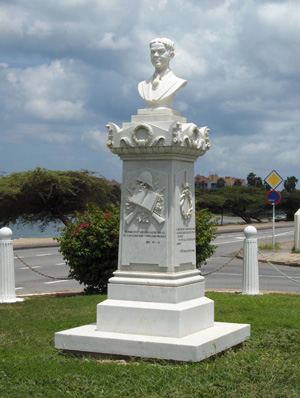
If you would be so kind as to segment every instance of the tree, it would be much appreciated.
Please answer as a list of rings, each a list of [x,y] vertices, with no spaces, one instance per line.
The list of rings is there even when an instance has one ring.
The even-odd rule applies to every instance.
[[[226,203],[226,207],[229,211],[231,213],[242,218],[246,223],[251,223],[253,219],[261,223],[261,219],[266,210],[265,191],[262,189],[254,187],[228,187],[225,193]]]
[[[225,185],[225,181],[222,177],[218,179],[216,185],[217,188],[223,188]]]
[[[265,181],[264,181],[263,185],[266,191],[268,191],[272,190],[272,187]]]
[[[295,191],[298,180],[295,176],[290,176],[289,178],[288,176],[284,182],[284,189],[288,192],[290,193]]]
[[[242,183],[241,179],[235,179],[233,186],[242,186]]]
[[[265,212],[266,208],[265,197],[265,192],[263,189],[254,187],[235,186],[231,187],[226,187],[222,189],[207,191],[208,192],[201,191],[203,192],[196,191],[197,200],[196,204],[198,208],[208,208],[211,212],[223,215],[226,212],[242,218],[246,223],[250,223],[253,219],[260,222],[262,216]]]
[[[223,189],[218,189],[220,190],[196,190],[196,209],[198,210],[203,209],[207,209],[211,212],[217,214],[221,214],[221,225],[223,225],[223,216],[227,209],[226,206],[226,199],[224,195],[223,194]]]
[[[20,220],[24,222],[39,222],[43,227],[50,222],[62,222],[66,225],[75,215],[75,211],[79,212],[84,211],[89,203],[97,204],[101,208],[105,208],[108,204],[112,202],[116,203],[117,199],[116,187],[109,185],[105,179],[97,177],[86,171],[54,171],[38,168],[32,171],[16,173],[6,176],[0,177],[0,223],[3,225]]]
[[[256,174],[255,174],[252,172],[250,172],[247,177],[247,185],[250,186],[256,186]]]
[[[247,185],[250,187],[256,187],[261,188],[263,186],[263,182],[261,177],[256,176],[256,174],[252,172],[248,174],[247,179]]]
[[[296,211],[300,208],[300,190],[295,190],[291,192],[283,191],[282,194],[282,199],[278,207],[278,208],[282,210],[286,213],[287,217],[287,220],[290,221],[294,220],[294,215]]]
[[[263,187],[263,182],[261,177],[256,177],[255,185],[258,189],[259,188]]]

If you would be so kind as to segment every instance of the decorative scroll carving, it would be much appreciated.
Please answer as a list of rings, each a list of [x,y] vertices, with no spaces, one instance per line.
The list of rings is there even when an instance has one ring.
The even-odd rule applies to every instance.
[[[107,124],[106,127],[108,131],[107,146],[112,148],[114,141],[113,139],[115,134],[119,133],[121,129],[120,128],[119,126],[111,122]]]
[[[182,185],[182,191],[180,197],[180,211],[183,218],[185,222],[189,222],[191,218],[193,211],[193,199],[191,190],[189,185],[187,182]]]
[[[122,129],[112,122],[107,125],[108,133],[107,145],[113,153],[121,154],[151,153],[158,152],[156,153],[184,154],[188,156],[201,156],[210,148],[209,137],[209,129],[206,127],[199,128],[195,123],[187,123],[179,115],[177,120],[174,114],[171,119],[164,121],[164,117],[169,117],[170,115],[160,114],[157,109],[156,112],[146,114],[147,122],[134,120],[128,123],[123,123]],[[138,114],[135,118],[141,118]],[[162,120],[158,120],[161,115]]]
[[[120,143],[121,147],[123,146],[132,147],[134,146],[129,138],[125,137],[124,137],[120,139]]]
[[[210,129],[207,127],[198,128],[196,124],[192,123],[183,123],[177,122],[171,127],[172,133],[172,140],[174,145],[183,146],[205,151],[210,148],[209,137],[209,133]]]
[[[120,140],[120,145],[124,147],[149,147],[154,146],[163,145],[165,141],[165,136],[154,136],[152,127],[148,124],[144,124],[140,124],[135,127],[132,132],[131,139],[128,137],[122,137]]]
[[[153,141],[153,131],[151,126],[147,124],[140,124],[134,128],[132,135],[132,141],[138,146],[151,146],[151,145]]]
[[[161,192],[156,191],[153,186],[153,179],[152,174],[148,171],[143,171],[136,180],[133,185],[133,190],[128,189],[129,195],[125,204],[127,212],[125,218],[125,222],[130,225],[134,220],[138,222],[147,224],[154,220],[159,224],[165,223],[165,217],[163,217],[164,211],[164,197]]]
[[[179,146],[182,142],[182,132],[181,128],[182,124],[180,122],[176,122],[172,127],[172,131],[173,141],[174,144],[179,144]]]

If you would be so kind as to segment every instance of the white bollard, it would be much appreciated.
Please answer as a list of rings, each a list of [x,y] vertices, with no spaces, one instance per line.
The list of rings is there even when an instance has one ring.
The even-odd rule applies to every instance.
[[[294,243],[294,247],[296,251],[300,251],[300,209],[297,209],[299,210],[295,213],[294,218],[295,233],[294,236],[295,240]]]
[[[12,238],[12,232],[10,228],[5,227],[0,229],[0,303],[13,303],[22,301],[24,300],[20,298],[16,298],[15,289],[15,279],[14,260]]]
[[[257,229],[253,226],[247,226],[244,230],[245,237],[244,242],[244,248],[243,271],[243,275],[242,294],[254,295],[259,294],[259,277],[258,270],[257,247]]]

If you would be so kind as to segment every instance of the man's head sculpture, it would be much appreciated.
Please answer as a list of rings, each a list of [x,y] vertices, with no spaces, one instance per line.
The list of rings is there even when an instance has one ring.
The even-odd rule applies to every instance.
[[[152,108],[165,107],[171,108],[172,101],[177,91],[187,83],[186,81],[177,77],[170,69],[169,64],[171,60],[175,55],[174,42],[167,38],[156,38],[150,41],[150,53],[151,61],[155,69],[154,73],[150,79],[140,82],[138,86],[138,90],[140,95],[145,101],[148,106]]]
[[[150,51],[151,61],[155,69],[156,73],[164,73],[169,67],[169,63],[171,59],[175,56],[175,52],[174,43],[170,40],[166,38],[156,38],[151,40],[149,46],[150,44]]]

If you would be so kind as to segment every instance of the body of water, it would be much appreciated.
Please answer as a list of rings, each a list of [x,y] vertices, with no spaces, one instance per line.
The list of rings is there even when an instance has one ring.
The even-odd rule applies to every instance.
[[[52,223],[42,230],[40,228],[38,224],[22,224],[18,223],[16,224],[9,224],[8,227],[12,230],[13,234],[12,238],[14,239],[27,238],[32,238],[55,237],[60,235],[60,229],[64,227],[64,225],[62,224],[56,224]]]

